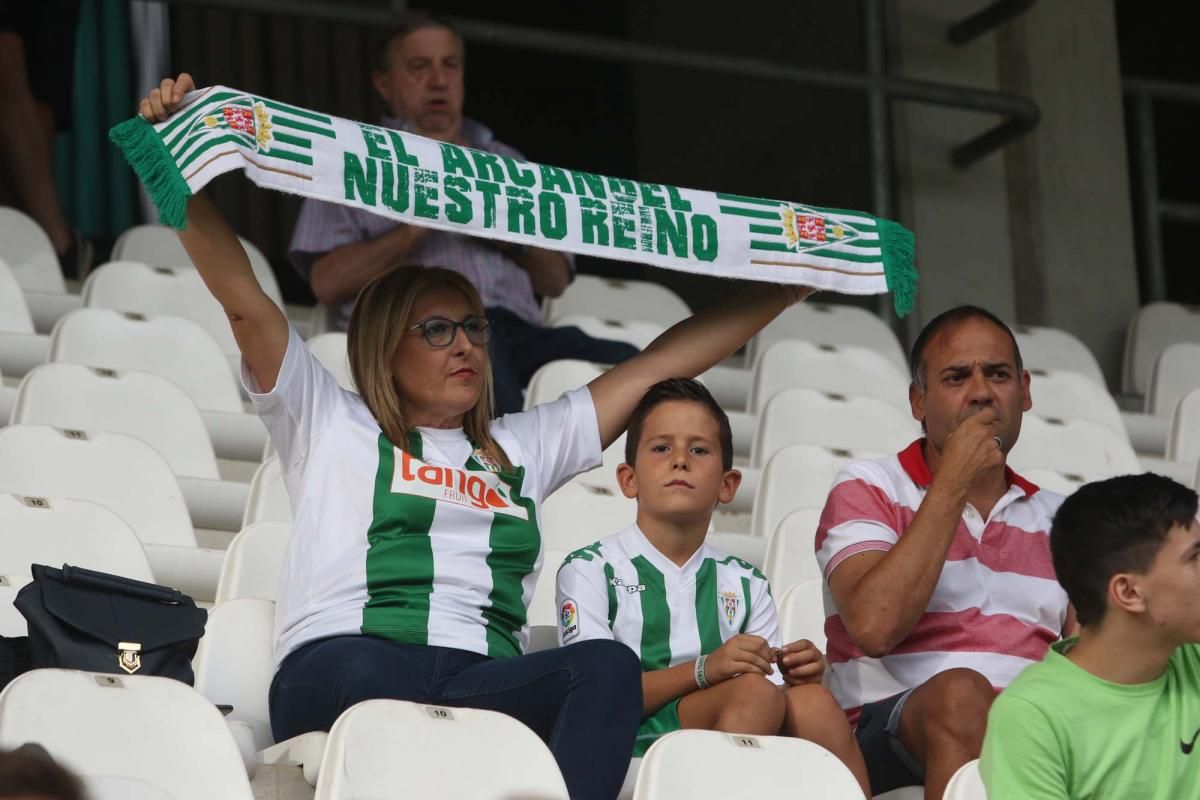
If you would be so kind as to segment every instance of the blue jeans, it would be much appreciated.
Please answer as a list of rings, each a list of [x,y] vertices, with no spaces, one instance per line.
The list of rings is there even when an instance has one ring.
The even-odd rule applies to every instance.
[[[370,636],[352,635],[312,641],[287,656],[273,679],[269,696],[272,730],[277,742],[314,730],[328,731],[341,713],[360,701],[379,698],[498,711],[520,720],[545,741],[557,761],[572,798],[615,798],[626,774],[642,712],[641,667],[636,655],[627,646],[611,641],[590,641],[516,657],[495,659],[460,649],[405,644]]]

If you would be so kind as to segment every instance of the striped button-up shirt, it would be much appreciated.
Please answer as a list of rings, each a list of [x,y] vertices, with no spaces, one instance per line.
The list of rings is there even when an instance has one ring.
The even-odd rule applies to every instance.
[[[510,311],[531,324],[541,325],[542,316],[529,274],[517,264],[481,239],[461,234],[431,230],[402,261],[409,264],[446,267],[464,275],[478,290],[486,308],[498,307]],[[289,257],[293,265],[306,279],[310,279],[312,266],[317,259],[339,246],[372,240],[404,224],[362,209],[308,198],[304,201],[289,248]],[[463,140],[470,147],[518,159],[523,158],[518,151],[495,139],[491,130],[475,121],[464,118],[462,129]],[[338,311],[338,328],[346,329],[353,299],[342,304]],[[400,119],[384,117],[381,123],[386,128],[406,130],[406,125]],[[573,271],[573,259],[570,254],[564,254]]]

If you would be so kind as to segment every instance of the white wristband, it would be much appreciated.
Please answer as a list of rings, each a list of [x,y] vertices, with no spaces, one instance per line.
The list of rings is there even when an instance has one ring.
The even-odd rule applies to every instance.
[[[711,685],[708,680],[705,673],[705,666],[707,655],[701,655],[696,659],[695,666],[695,682],[700,689],[709,689]]]

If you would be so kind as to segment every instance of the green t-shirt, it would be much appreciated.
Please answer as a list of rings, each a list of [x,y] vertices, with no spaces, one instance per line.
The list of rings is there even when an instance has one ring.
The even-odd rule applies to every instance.
[[[1115,684],[1093,676],[1063,655],[1077,640],[1073,639],[1055,644],[1042,662],[1028,667],[1001,693],[990,710],[980,767],[990,800],[1037,800],[1044,798],[1091,800],[1173,800],[1200,796],[1200,645],[1190,644],[1179,647],[1169,660],[1165,673],[1153,682],[1134,685]]]

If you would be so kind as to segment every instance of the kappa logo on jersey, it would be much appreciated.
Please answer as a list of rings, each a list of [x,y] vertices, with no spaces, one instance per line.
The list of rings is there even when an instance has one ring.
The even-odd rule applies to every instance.
[[[724,612],[728,626],[733,627],[736,618],[740,600],[740,596],[736,592],[730,591],[721,591],[720,595]]]
[[[618,588],[623,589],[626,593],[631,595],[637,593],[646,591],[646,587],[645,584],[625,584],[621,578],[617,577],[613,577],[610,581],[611,585]]]
[[[409,456],[407,452],[396,448],[400,468],[394,471],[391,489],[393,493],[414,495],[527,520],[529,515],[525,508],[513,502],[506,486],[502,484],[498,476],[490,472],[475,472],[426,464]]]
[[[576,602],[569,598],[563,600],[560,609],[560,618],[562,635],[561,637],[564,644],[568,641],[578,636],[580,632],[578,613]]]

